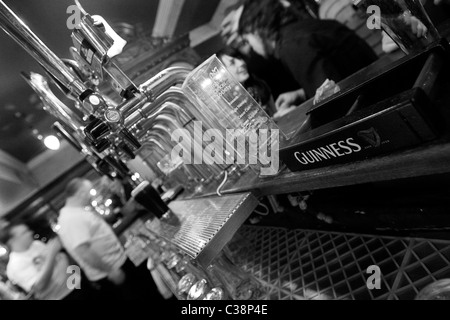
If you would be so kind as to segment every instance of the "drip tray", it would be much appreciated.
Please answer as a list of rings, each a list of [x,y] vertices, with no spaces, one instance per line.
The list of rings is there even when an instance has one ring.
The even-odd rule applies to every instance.
[[[251,193],[236,194],[229,195],[187,200],[181,200],[173,201],[168,205],[181,222],[179,226],[173,226],[155,219],[154,218],[153,223],[147,225],[155,234],[174,245],[192,258],[197,260],[202,266],[207,267],[216,256],[231,239],[239,228],[250,215],[258,204],[258,199]]]

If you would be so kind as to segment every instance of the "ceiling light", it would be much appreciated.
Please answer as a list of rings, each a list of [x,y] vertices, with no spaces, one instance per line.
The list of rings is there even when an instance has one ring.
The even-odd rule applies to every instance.
[[[44,143],[47,148],[51,150],[58,150],[60,147],[60,143],[59,139],[55,136],[51,135],[49,136],[48,136],[44,139]]]
[[[0,246],[0,257],[1,257],[5,256],[8,252],[6,248],[2,246]]]

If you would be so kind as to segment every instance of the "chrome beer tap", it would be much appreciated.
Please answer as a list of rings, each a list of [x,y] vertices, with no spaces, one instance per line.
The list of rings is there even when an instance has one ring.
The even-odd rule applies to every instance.
[[[132,98],[138,89],[131,79],[122,71],[112,59],[121,53],[127,42],[119,36],[101,16],[97,15],[91,16],[85,11],[78,0],[74,0],[82,15],[79,25],[72,31],[72,38],[74,46],[71,49],[72,56],[82,68],[87,69],[101,81],[105,79],[104,73],[108,74],[113,81],[113,87],[123,98]]]

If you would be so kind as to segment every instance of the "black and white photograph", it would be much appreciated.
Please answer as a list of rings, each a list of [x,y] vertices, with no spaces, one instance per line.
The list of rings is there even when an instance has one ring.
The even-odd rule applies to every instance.
[[[181,319],[253,317],[277,320],[288,314],[292,317],[311,300],[450,300],[450,0],[0,0],[0,300],[31,301],[53,300],[106,302],[109,309],[126,308],[122,301],[135,301],[146,310],[161,310],[166,317]]]

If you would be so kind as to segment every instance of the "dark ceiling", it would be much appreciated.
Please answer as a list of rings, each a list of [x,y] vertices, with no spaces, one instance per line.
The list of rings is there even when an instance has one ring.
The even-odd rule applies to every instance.
[[[21,71],[42,73],[42,68],[17,44],[0,29],[0,148],[25,163],[45,150],[44,146],[33,134],[33,128],[44,136],[51,133],[51,126],[55,119],[42,110],[39,100],[31,89],[20,76]],[[68,6],[74,4],[73,0],[3,0],[17,15],[23,19],[38,37],[61,58],[69,58],[69,48],[72,44],[70,36],[71,32],[66,26],[66,21],[69,16],[66,12]],[[131,24],[138,24],[144,28],[153,29],[159,0],[81,0],[83,7],[91,14],[97,14],[103,16],[109,23],[124,22]],[[219,1],[203,0],[186,0],[179,21],[175,30],[175,36],[188,32],[198,26],[208,22],[211,18]]]

